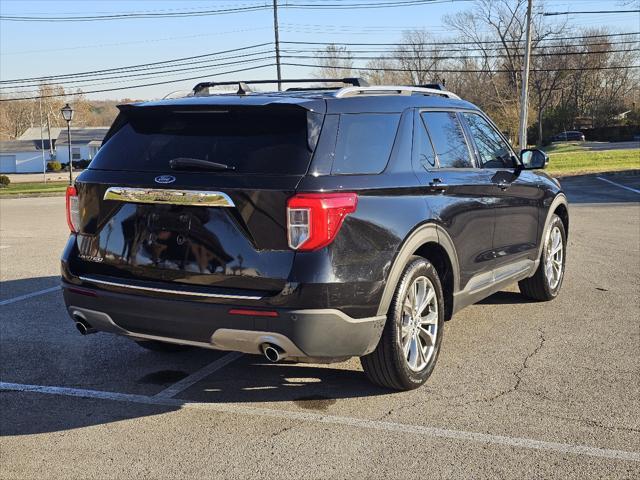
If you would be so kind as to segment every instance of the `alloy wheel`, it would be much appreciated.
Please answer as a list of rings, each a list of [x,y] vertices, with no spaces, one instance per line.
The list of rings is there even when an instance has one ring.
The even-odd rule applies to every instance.
[[[556,288],[561,281],[563,270],[563,252],[564,254],[562,235],[559,227],[554,226],[548,236],[546,244],[545,272],[548,284],[552,290]]]
[[[438,325],[438,307],[436,291],[431,281],[426,276],[420,276],[414,280],[408,289],[403,303],[400,330],[400,335],[403,355],[407,365],[412,371],[418,372],[424,369],[434,354],[436,342]]]

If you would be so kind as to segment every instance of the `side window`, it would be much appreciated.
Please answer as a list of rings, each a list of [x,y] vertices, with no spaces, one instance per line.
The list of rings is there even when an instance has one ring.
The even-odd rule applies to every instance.
[[[421,118],[416,124],[414,136],[414,156],[417,161],[424,169],[429,170],[436,166],[436,159],[432,144],[423,121]]]
[[[400,118],[400,114],[342,114],[340,118],[332,174],[373,174],[382,172],[386,166],[392,149],[398,128]]]
[[[514,164],[511,151],[508,144],[502,138],[495,128],[480,115],[472,113],[463,113],[476,145],[480,159],[482,168],[513,168]]]
[[[474,166],[472,160],[464,135],[462,127],[455,113],[451,112],[423,112],[421,115],[426,125],[436,152],[440,168],[471,168]]]

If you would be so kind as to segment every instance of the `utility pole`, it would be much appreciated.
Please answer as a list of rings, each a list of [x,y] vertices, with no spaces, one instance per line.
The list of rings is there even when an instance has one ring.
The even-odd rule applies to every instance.
[[[277,69],[278,91],[281,91],[282,84],[281,83],[282,78],[281,75],[280,54],[279,35],[278,25],[277,0],[273,0],[274,25],[275,43],[276,65]]]
[[[526,39],[522,77],[522,89],[520,115],[519,144],[521,150],[527,148],[528,104],[528,89],[531,51],[531,33],[532,11],[532,0],[528,0],[526,24]]]
[[[40,122],[41,144],[42,159],[43,169],[43,180],[45,184],[46,182],[46,165],[44,148],[43,125],[43,120],[42,101],[42,97],[41,95],[39,99],[40,115]]]

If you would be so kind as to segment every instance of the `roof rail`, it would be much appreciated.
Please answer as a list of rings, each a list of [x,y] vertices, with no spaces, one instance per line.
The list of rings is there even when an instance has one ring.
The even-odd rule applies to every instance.
[[[351,85],[355,87],[364,87],[369,86],[367,82],[360,78],[354,77],[346,77],[348,78],[332,79],[315,78],[309,79],[292,79],[270,80],[256,80],[234,81],[212,82],[201,82],[194,86],[192,94],[197,95],[202,94],[201,92],[206,89],[218,86],[238,85],[238,94],[241,95],[251,91],[247,86],[253,84],[298,83],[320,82],[327,83],[341,83]]]
[[[388,95],[392,94],[403,95],[421,94],[426,95],[436,95],[454,99],[460,99],[460,97],[453,93],[443,89],[429,88],[414,86],[375,86],[359,87],[353,86],[343,88],[336,92],[335,97],[338,98],[342,98],[360,95]]]

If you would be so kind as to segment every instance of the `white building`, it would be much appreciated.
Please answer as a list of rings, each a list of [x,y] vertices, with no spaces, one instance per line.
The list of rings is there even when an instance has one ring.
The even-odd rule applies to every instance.
[[[0,141],[0,173],[31,173],[42,172],[47,163],[50,159],[47,140],[44,145],[45,149],[44,164],[41,147],[42,145],[40,140],[11,140],[9,141]]]
[[[103,139],[109,129],[108,127],[88,127],[84,128],[71,128],[71,153],[73,161],[86,160],[92,160],[100,147]],[[55,144],[56,150],[56,160],[62,164],[68,163],[69,159],[67,130],[63,129],[58,136]]]

